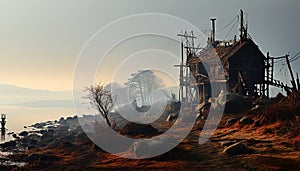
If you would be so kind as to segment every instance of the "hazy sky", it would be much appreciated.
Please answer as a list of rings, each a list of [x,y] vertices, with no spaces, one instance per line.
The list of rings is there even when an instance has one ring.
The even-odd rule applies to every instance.
[[[173,15],[184,19],[190,22],[202,30],[206,30],[210,28],[210,24],[209,20],[212,16],[217,18],[217,29],[223,26],[233,19],[238,14],[239,9],[243,9],[248,15],[249,25],[249,32],[264,54],[269,50],[272,56],[278,56],[283,55],[289,51],[292,55],[300,51],[300,36],[299,32],[300,28],[300,23],[298,18],[300,15],[300,0],[253,0],[249,1],[233,0],[220,1],[186,0],[179,1],[173,0],[118,0],[96,1],[80,0],[53,0],[49,1],[35,0],[20,1],[14,0],[0,0],[0,7],[0,83],[5,84],[11,84],[31,88],[55,90],[68,90],[72,89],[73,71],[78,54],[85,43],[96,31],[105,25],[119,18],[134,14],[143,13],[163,13]],[[284,67],[281,73],[276,75],[284,81],[287,80]],[[300,60],[293,63],[294,70],[300,71]],[[223,39],[227,31],[217,33],[217,39]],[[238,28],[234,28],[236,33]]]

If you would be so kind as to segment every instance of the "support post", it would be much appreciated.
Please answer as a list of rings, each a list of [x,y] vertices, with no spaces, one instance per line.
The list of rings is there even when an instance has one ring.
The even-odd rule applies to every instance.
[[[289,55],[287,55],[285,56],[288,67],[290,74],[292,80],[291,81],[293,88],[293,90],[297,90],[295,82],[295,80],[292,70],[289,59],[289,57],[288,59]]]
[[[5,134],[6,130],[5,126],[6,122],[6,114],[1,114],[1,141],[4,141],[5,139]]]
[[[6,114],[1,114],[1,131],[4,130],[5,130],[6,118]]]
[[[240,10],[240,40],[243,40],[244,24],[243,26],[244,21],[243,16],[243,10]]]
[[[184,52],[184,46],[182,41],[181,44],[181,57],[180,72],[180,88],[179,101],[183,102],[181,101],[183,101],[183,85],[184,87],[183,83],[184,85],[183,80],[183,68]]]
[[[211,43],[214,44],[215,42],[215,23],[216,19],[214,17],[212,20],[211,18],[212,28],[211,39]]]
[[[300,91],[300,83],[298,73],[297,74],[297,83],[298,91]]]
[[[270,56],[268,51],[267,55],[266,68],[265,73],[266,71],[266,79],[265,77],[266,83],[266,89],[267,93],[266,91],[266,95],[269,99],[269,94],[270,94],[269,92],[270,82],[273,82],[273,66],[274,65],[270,66]],[[273,60],[273,59],[271,59],[272,61],[272,65],[274,61]],[[270,70],[271,68],[271,72],[270,74]],[[271,77],[270,75],[271,73]]]

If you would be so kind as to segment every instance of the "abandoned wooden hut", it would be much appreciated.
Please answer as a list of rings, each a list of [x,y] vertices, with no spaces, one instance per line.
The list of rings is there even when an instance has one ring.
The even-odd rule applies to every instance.
[[[209,78],[207,72],[214,72],[218,73],[220,69],[224,69],[225,76],[225,80],[223,79],[227,86],[227,92],[232,93],[240,93],[241,95],[256,96],[260,95],[265,92],[265,77],[266,77],[265,73],[266,69],[265,64],[267,59],[247,32],[247,25],[244,24],[243,13],[241,10],[240,23],[240,37],[238,41],[236,37],[232,40],[220,41],[222,40],[215,40],[215,19],[212,19],[212,33],[208,40],[208,45],[198,53],[194,53],[193,49],[187,49],[187,56],[186,65],[196,80],[196,84],[198,91],[197,97],[200,101],[207,100],[211,95],[210,86],[215,80]],[[224,68],[219,67],[212,61],[210,61],[212,55],[218,55]],[[204,63],[210,67],[204,68]],[[209,68],[209,71],[206,70]]]

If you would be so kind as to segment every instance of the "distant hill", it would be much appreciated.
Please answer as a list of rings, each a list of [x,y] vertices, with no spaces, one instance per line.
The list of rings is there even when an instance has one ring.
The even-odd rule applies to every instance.
[[[73,99],[72,92],[73,91],[53,91],[37,89],[33,89],[21,87],[13,85],[0,84],[0,105],[18,105],[36,107],[48,106],[56,107],[54,106],[61,107],[70,107],[70,105]],[[81,92],[76,92],[74,93],[78,94]]]
[[[24,103],[14,104],[12,105],[17,106],[29,107],[38,108],[73,108],[73,101],[71,100],[43,100],[41,101],[33,101]]]
[[[64,108],[68,108],[73,107],[73,92],[71,91],[53,91],[38,89],[33,89],[16,86],[14,85],[0,84],[0,105],[11,105],[29,107],[51,107]],[[167,95],[171,95],[171,92],[175,94],[178,94],[178,88],[176,87],[168,87],[163,89],[167,92]],[[75,91],[75,95],[79,100],[82,96],[82,92],[80,91]],[[123,88],[120,85],[116,84],[109,84],[109,86],[113,85],[120,90]],[[126,96],[127,95],[123,94],[117,90],[117,93],[121,93],[121,95],[117,98],[120,99],[124,96]]]

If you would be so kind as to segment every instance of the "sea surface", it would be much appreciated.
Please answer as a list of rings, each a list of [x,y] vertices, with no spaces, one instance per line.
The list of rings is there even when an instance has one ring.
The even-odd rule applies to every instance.
[[[74,108],[56,108],[50,107],[52,108],[42,107],[28,107],[9,105],[0,105],[0,112],[6,114],[6,127],[7,131],[6,132],[5,141],[12,139],[11,135],[7,135],[7,133],[11,133],[12,132],[17,133],[23,131],[21,130],[25,130],[24,126],[28,127],[29,126],[40,122],[58,120],[62,117],[66,118],[67,117],[76,115]]]

